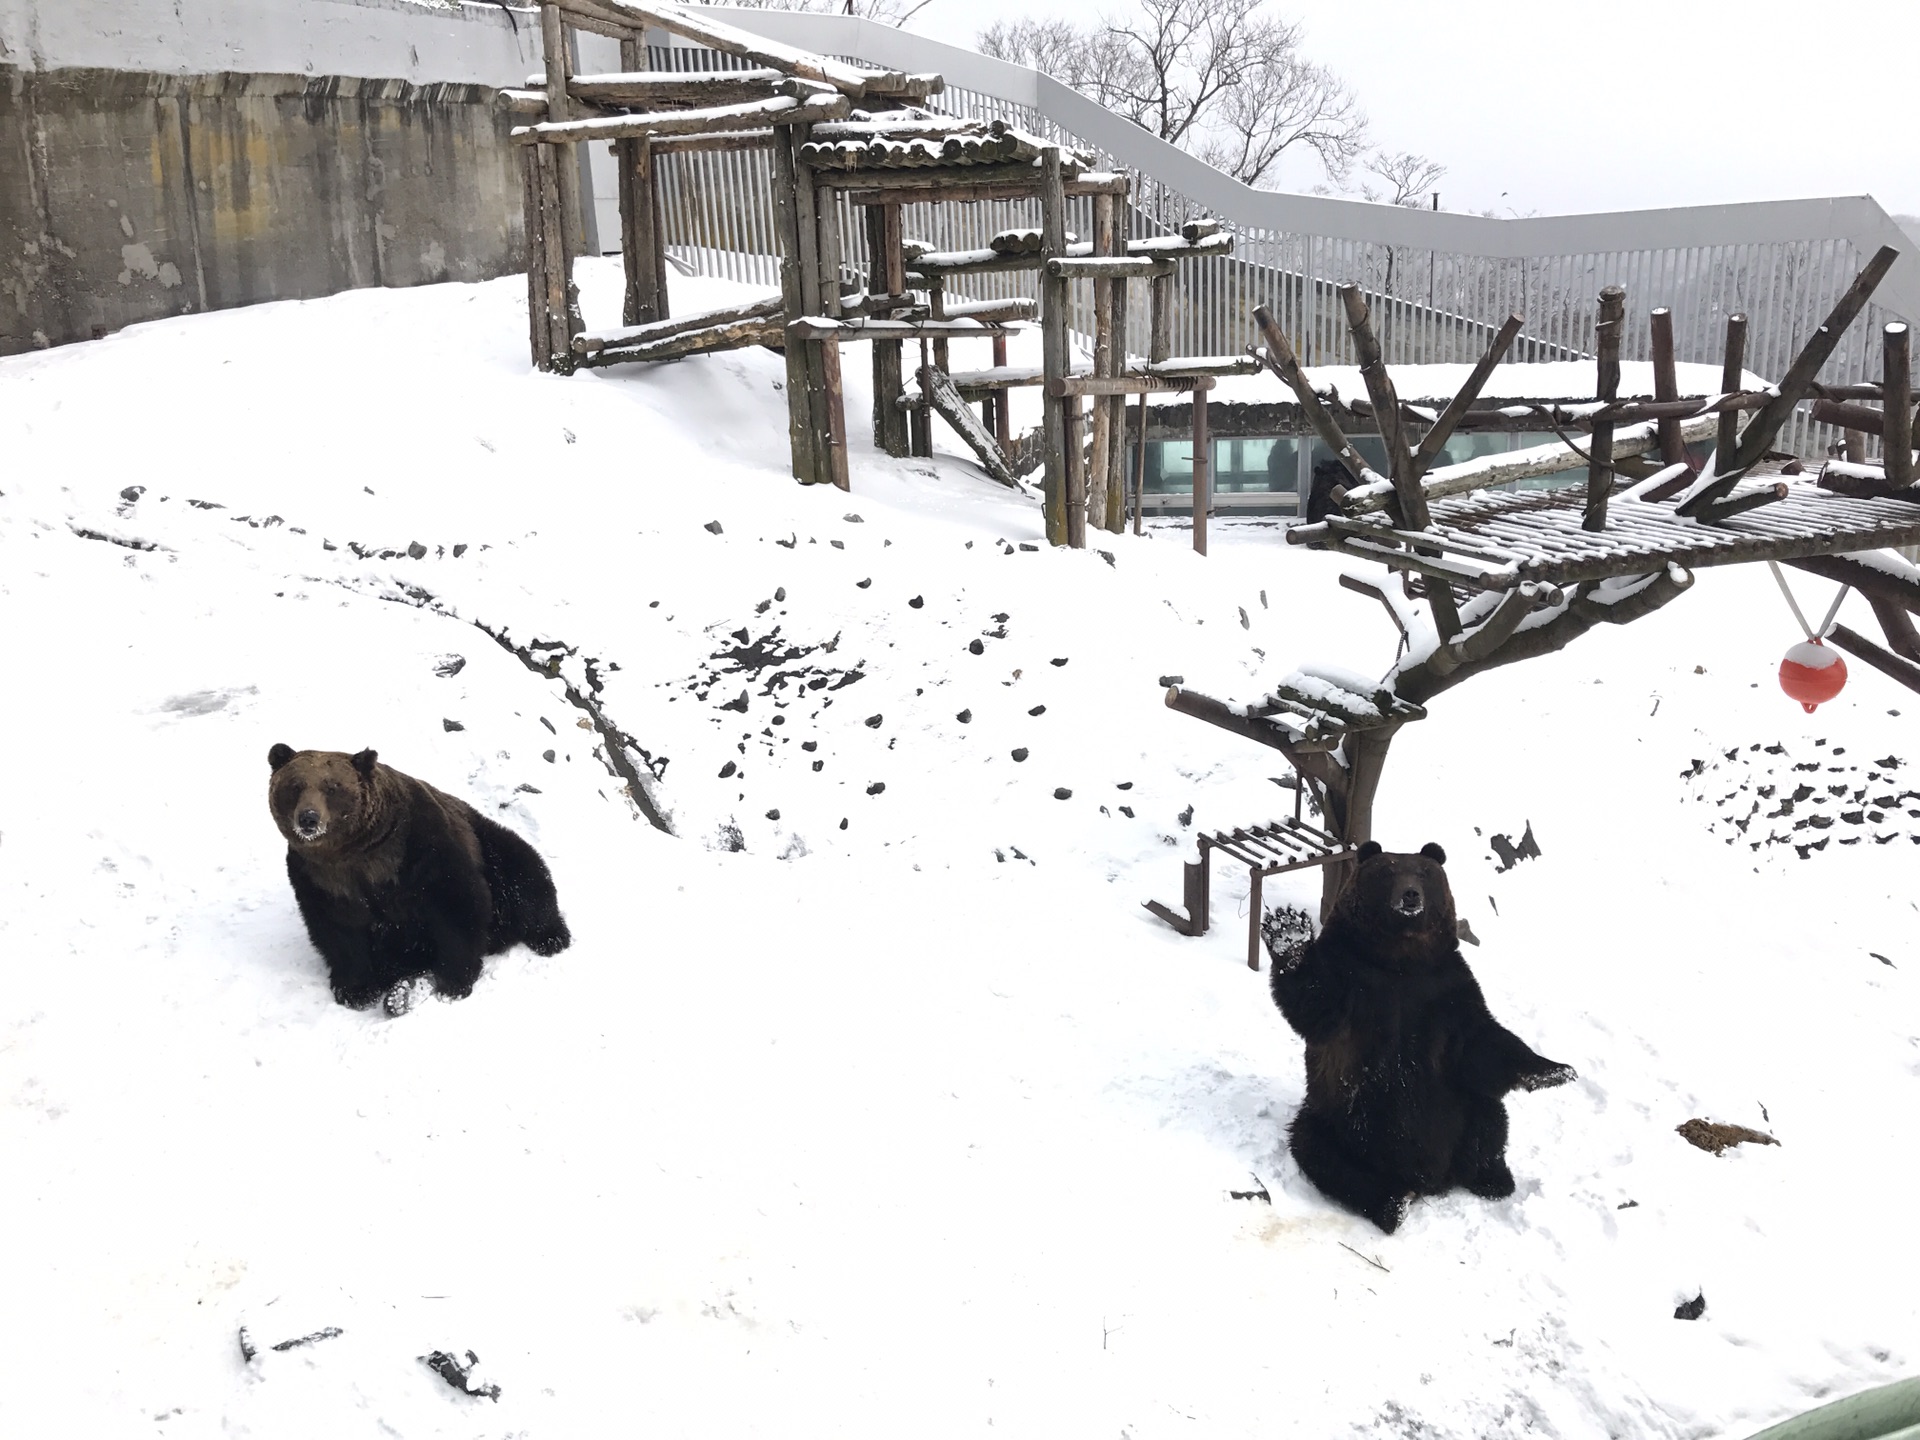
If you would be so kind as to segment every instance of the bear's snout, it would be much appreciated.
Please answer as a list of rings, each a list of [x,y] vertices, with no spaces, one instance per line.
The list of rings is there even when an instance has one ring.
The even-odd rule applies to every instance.
[[[312,841],[324,833],[325,827],[319,812],[310,806],[302,809],[295,815],[295,829],[302,839]]]
[[[1410,884],[1404,888],[1394,902],[1397,910],[1405,916],[1417,916],[1424,910],[1424,893],[1421,887]]]

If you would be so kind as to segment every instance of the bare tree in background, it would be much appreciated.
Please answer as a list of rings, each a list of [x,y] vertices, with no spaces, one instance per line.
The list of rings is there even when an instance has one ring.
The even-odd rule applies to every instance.
[[[998,22],[981,34],[978,44],[983,53],[1043,70],[1167,141],[1181,146],[1251,186],[1271,180],[1285,151],[1297,146],[1313,151],[1330,178],[1344,182],[1365,149],[1366,123],[1355,98],[1335,75],[1301,55],[1301,27],[1266,12],[1266,0],[1139,0],[1134,11],[1083,26],[1064,20]]]
[[[1390,152],[1376,149],[1362,163],[1362,169],[1381,183],[1360,182],[1359,191],[1364,199],[1410,208],[1423,208],[1436,182],[1446,174],[1446,168],[1433,160],[1412,152]]]
[[[836,13],[874,19],[899,27],[929,4],[932,0],[695,0],[702,5],[718,3],[753,9],[774,9],[816,13]]]

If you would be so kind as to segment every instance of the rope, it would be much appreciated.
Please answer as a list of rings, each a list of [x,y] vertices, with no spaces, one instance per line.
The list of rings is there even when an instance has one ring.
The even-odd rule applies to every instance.
[[[1839,610],[1851,587],[1842,585],[1827,613],[1817,634],[1808,623],[1789,587],[1779,564],[1769,559],[1767,564],[1801,628],[1810,642],[1817,643],[1831,632]]]

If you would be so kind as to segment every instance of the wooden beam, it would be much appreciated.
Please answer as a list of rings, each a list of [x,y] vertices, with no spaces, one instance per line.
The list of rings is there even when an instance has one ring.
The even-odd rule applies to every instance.
[[[777,330],[782,324],[782,298],[776,295],[763,300],[647,323],[634,324],[614,331],[575,336],[572,349],[578,354],[589,355],[647,344],[694,330],[745,322],[771,323]]]
[[[866,70],[779,43],[704,16],[699,10],[647,0],[563,0],[565,7],[590,16],[627,25],[633,29],[658,28],[706,46],[789,74],[829,84],[849,95],[890,94],[910,87],[907,73]]]
[[[1909,330],[1907,324],[1895,322],[1886,325],[1883,336],[1884,433],[1883,438],[1883,465],[1890,487],[1903,488],[1914,483],[1912,412]]]
[[[1173,261],[1146,257],[1090,257],[1052,258],[1045,261],[1045,269],[1050,276],[1072,280],[1099,280],[1146,278],[1173,273]]]
[[[1510,315],[1495,335],[1463,386],[1435,420],[1413,455],[1413,471],[1416,481],[1424,476],[1470,407],[1477,399],[1493,371],[1504,358],[1524,323],[1523,317],[1516,313]]]
[[[1679,399],[1671,309],[1663,306],[1654,309],[1649,318],[1656,401],[1671,402]],[[1678,419],[1663,418],[1657,427],[1663,465],[1686,464],[1687,457]]]
[[[1911,690],[1920,692],[1920,665],[1892,653],[1843,625],[1835,625],[1826,637],[1838,648],[1862,660]]]
[[[1779,396],[1753,418],[1742,432],[1734,458],[1733,471],[1744,472],[1762,457],[1801,399],[1805,398],[1820,368],[1827,362],[1845,332],[1867,303],[1872,294],[1901,253],[1892,247],[1884,245],[1861,271],[1778,384]]]
[[[833,94],[800,100],[784,97],[729,106],[710,107],[694,110],[662,111],[549,122],[513,128],[510,138],[517,144],[588,142],[645,137],[649,138],[746,130],[801,124],[846,114],[850,107],[845,95]]]
[[[1086,484],[1086,521],[1088,528],[1098,530],[1106,528],[1113,437],[1113,408],[1108,397],[1095,397],[1091,417],[1091,445]],[[1124,361],[1114,353],[1115,290],[1124,292],[1125,282],[1097,276],[1092,285],[1094,330],[1093,369],[1095,376],[1114,376]],[[1116,204],[1113,196],[1100,196],[1093,201],[1093,244],[1095,257],[1113,256],[1116,245]]]
[[[1359,286],[1351,283],[1336,287],[1356,346],[1361,375],[1368,391],[1383,444],[1386,450],[1396,501],[1396,523],[1403,528],[1417,530],[1428,528],[1430,520],[1425,498],[1411,470],[1411,456],[1403,440],[1400,428],[1401,407],[1372,324],[1369,310]]]
[[[624,363],[665,360],[756,345],[780,345],[783,339],[781,323],[777,314],[770,318],[747,319],[679,330],[647,341],[578,353],[577,364],[584,368],[601,368]]]
[[[914,321],[872,318],[857,316],[836,320],[826,316],[804,316],[787,324],[788,333],[798,338],[809,339],[837,338],[843,342],[880,339],[896,341],[937,337],[951,339],[985,338],[1015,333],[1008,325],[988,324],[966,319]]]
[[[1043,399],[1044,488],[1043,507],[1048,541],[1055,545],[1067,545],[1069,537],[1067,510],[1068,454],[1066,399]],[[1042,275],[1041,288],[1043,327],[1043,369],[1049,380],[1065,378],[1069,370],[1067,298],[1069,289],[1064,278]],[[1041,153],[1041,208],[1044,255],[1055,258],[1065,254],[1065,170],[1061,148],[1052,145]]]
[[[773,69],[697,72],[663,72],[640,69],[628,72],[576,75],[569,80],[568,91],[571,98],[601,104],[648,108],[668,105],[713,106],[774,98],[778,92],[773,88],[788,77]]]
[[[1596,398],[1609,405],[1617,400],[1620,374],[1620,353],[1625,310],[1625,292],[1621,286],[1606,286],[1600,292],[1597,328]],[[1592,429],[1583,529],[1595,533],[1605,529],[1609,496],[1613,486],[1613,423],[1596,419]]]
[[[1037,188],[1040,178],[1037,167],[1027,162],[966,166],[932,166],[914,169],[821,170],[818,183],[835,188],[878,192],[927,191],[958,185],[973,186],[1016,185]]]
[[[1321,440],[1343,464],[1356,486],[1384,478],[1371,469],[1350,442],[1305,377],[1290,344],[1268,308],[1263,305],[1254,308],[1254,318],[1266,343],[1265,363],[1294,393],[1305,416]]]

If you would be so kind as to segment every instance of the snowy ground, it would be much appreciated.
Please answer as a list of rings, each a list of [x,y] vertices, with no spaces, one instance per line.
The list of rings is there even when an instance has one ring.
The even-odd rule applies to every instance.
[[[1777,693],[1771,674],[1795,630],[1763,570],[1711,572],[1666,612],[1446,695],[1396,743],[1378,826],[1392,847],[1441,841],[1495,1014],[1582,1079],[1512,1103],[1515,1198],[1422,1201],[1392,1238],[1327,1206],[1284,1155],[1302,1051],[1243,962],[1245,880],[1221,883],[1208,938],[1177,938],[1140,901],[1176,898],[1193,830],[1283,814],[1279,757],[1164,710],[1160,677],[1243,698],[1302,660],[1384,671],[1393,654],[1386,618],[1268,524],[1218,524],[1205,562],[1171,528],[1072,554],[1042,546],[1037,503],[986,483],[968,463],[855,456],[851,497],[789,482],[780,360],[760,350],[569,380],[527,373],[520,282],[346,295],[137,327],[98,343],[0,362],[0,610],[12,677],[0,771],[0,1355],[0,1433],[51,1436],[937,1435],[1730,1437],[1920,1364],[1920,1262],[1909,1236],[1920,1114],[1920,961],[1911,891],[1920,799],[1829,829],[1824,851],[1749,845],[1741,784],[1917,785],[1916,701],[1869,671],[1811,719]],[[389,1021],[335,1007],[294,908],[264,800],[271,743],[381,751],[382,758],[500,813],[547,853],[577,942],[559,958],[497,958],[470,1000]],[[673,837],[637,820],[573,704],[479,628],[571,647],[564,668],[652,758]],[[1693,1116],[1759,1127],[1782,1142],[1711,1157],[1673,1133]],[[456,1395],[418,1357],[475,1350],[500,1400]],[[1500,873],[1489,842],[1531,824],[1543,855]],[[719,303],[729,286],[685,281],[677,304]],[[1317,882],[1291,877],[1268,896],[1308,904]]]

